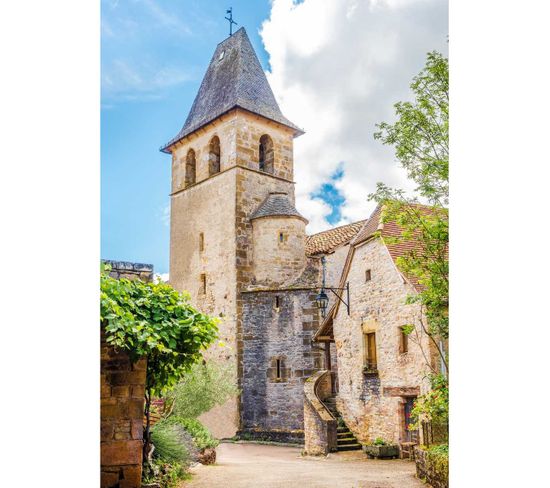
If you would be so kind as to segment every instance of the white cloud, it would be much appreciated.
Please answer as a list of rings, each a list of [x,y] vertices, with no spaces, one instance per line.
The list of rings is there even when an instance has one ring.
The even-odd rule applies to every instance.
[[[270,18],[264,22],[260,33],[270,58],[271,72],[266,73],[284,114],[292,121],[306,130],[306,134],[295,140],[295,171],[297,207],[310,221],[308,232],[315,232],[330,226],[325,219],[331,212],[329,204],[311,196],[329,179],[341,162],[345,174],[334,185],[346,199],[341,209],[343,223],[366,218],[375,205],[366,200],[378,181],[408,189],[412,189],[404,173],[394,160],[393,148],[385,147],[373,138],[376,123],[393,120],[393,103],[410,98],[409,85],[412,79],[424,66],[427,52],[434,49],[447,54],[448,7],[446,0],[326,0],[321,4],[313,0],[296,3],[292,0],[273,0]]]
[[[154,276],[154,282],[156,283],[165,282],[165,283],[169,282],[169,273],[155,273]]]

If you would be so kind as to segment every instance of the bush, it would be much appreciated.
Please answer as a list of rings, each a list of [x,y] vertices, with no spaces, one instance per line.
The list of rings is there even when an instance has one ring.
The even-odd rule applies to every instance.
[[[169,425],[177,425],[183,427],[191,436],[196,447],[200,450],[208,448],[214,448],[219,445],[219,441],[211,435],[209,431],[199,420],[195,419],[185,418],[177,416],[172,416],[167,419],[162,421]]]
[[[372,445],[377,446],[383,446],[387,445],[387,442],[382,439],[383,438],[377,437],[372,443]]]
[[[189,442],[186,438],[188,435],[182,427],[178,425],[170,425],[160,422],[151,429],[151,434],[152,442],[154,446],[153,457],[159,460],[171,463],[176,463],[184,465],[189,464],[190,456],[189,448],[185,444]]]
[[[195,418],[210,410],[215,406],[225,403],[228,399],[237,395],[238,390],[234,383],[234,379],[229,368],[214,362],[194,364],[174,389],[167,394],[167,401],[173,405],[172,411],[173,415],[186,419]]]
[[[161,488],[177,488],[181,480],[186,479],[190,476],[186,473],[185,466],[178,463],[167,463],[158,459],[153,461],[153,472],[155,473],[148,476],[144,476],[143,481],[144,484],[153,483],[158,483]]]
[[[448,480],[449,462],[449,455],[448,444],[443,444],[430,447],[426,451],[426,464],[428,469],[438,474],[443,480]]]

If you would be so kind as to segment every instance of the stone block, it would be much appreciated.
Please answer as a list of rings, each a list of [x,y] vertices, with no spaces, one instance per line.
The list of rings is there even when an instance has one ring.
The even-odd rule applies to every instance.
[[[101,466],[117,466],[133,464],[134,465],[140,465],[142,460],[142,453],[143,443],[139,440],[113,440],[115,441],[103,442],[101,444]]]

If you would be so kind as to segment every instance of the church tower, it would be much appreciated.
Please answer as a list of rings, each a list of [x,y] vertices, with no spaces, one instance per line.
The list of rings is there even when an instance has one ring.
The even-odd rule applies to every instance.
[[[172,155],[170,251],[170,284],[180,291],[189,291],[193,304],[208,314],[221,317],[220,336],[226,347],[214,346],[208,351],[209,356],[228,365],[234,373],[235,383],[241,387],[246,368],[243,362],[243,349],[246,338],[243,328],[243,292],[256,285],[277,287],[300,276],[306,264],[305,251],[305,226],[307,222],[295,209],[293,173],[293,139],[304,132],[283,116],[244,28],[243,27],[217,46],[186,121],[180,132],[160,150]],[[217,437],[230,437],[242,428],[242,397],[206,414],[202,419]]]

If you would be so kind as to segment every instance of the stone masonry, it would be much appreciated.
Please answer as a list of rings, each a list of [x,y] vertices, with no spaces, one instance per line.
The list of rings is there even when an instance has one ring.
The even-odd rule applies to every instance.
[[[291,251],[301,242],[301,256],[288,256],[287,262],[292,262],[293,270],[289,273],[281,272],[284,278],[300,274],[304,266],[304,222],[294,223],[287,218],[283,226],[262,222],[258,224],[255,237],[251,216],[272,192],[286,193],[289,202],[294,202],[293,161],[293,138],[302,132],[282,115],[244,29],[240,29],[235,34],[218,45],[183,128],[162,150],[172,155],[171,231],[170,244],[170,282],[177,290],[189,292],[192,301],[200,310],[220,318],[220,339],[225,345],[214,344],[206,353],[207,358],[224,364],[232,370],[235,384],[242,389],[244,378],[244,329],[247,325],[243,319],[244,291],[265,276],[265,258],[272,254],[264,248],[266,232],[275,243],[280,231],[289,237],[284,245]],[[231,437],[240,429],[243,421],[243,398],[231,400],[202,416],[201,419],[216,437]],[[269,171],[260,170],[260,140],[269,140]],[[219,162],[219,172],[212,169],[212,159]],[[276,227],[262,232],[261,227]],[[214,147],[219,139],[219,153]]]
[[[338,398],[338,408],[348,426],[360,442],[368,443],[378,436],[395,443],[403,440],[404,432],[403,403],[408,396],[418,396],[428,389],[426,377],[428,370],[420,345],[430,358],[430,348],[427,336],[421,336],[418,344],[414,335],[410,337],[408,352],[400,353],[400,326],[418,323],[420,311],[416,305],[406,305],[405,300],[408,294],[414,293],[412,286],[406,282],[396,267],[382,239],[373,239],[355,249],[348,276],[351,293],[350,300],[353,305],[350,317],[342,306],[333,321],[334,336],[337,352],[339,391]],[[377,374],[366,374],[363,370],[364,344],[362,335],[367,332],[374,332],[376,336],[377,362]],[[371,269],[372,279],[365,282],[365,269]]]
[[[318,311],[314,306],[315,293],[311,290],[276,290],[243,293],[243,342],[242,421],[241,432],[255,438],[303,442],[303,430],[304,380],[322,367],[323,352],[312,348],[312,336],[319,326]],[[279,360],[279,377],[277,377],[276,360]]]
[[[101,488],[136,488],[140,486],[142,466],[144,393],[146,372],[146,360],[141,360],[132,365],[126,352],[118,351],[106,344],[102,333],[101,356]]]
[[[101,368],[100,372],[101,390],[101,488],[139,488],[141,484],[143,439],[143,425],[144,397],[147,361],[142,359],[132,364],[127,353],[116,349],[106,343],[104,331],[101,330]],[[110,275],[115,278],[140,279],[144,281],[151,281],[153,277],[153,269],[152,265],[103,260],[111,266]]]

